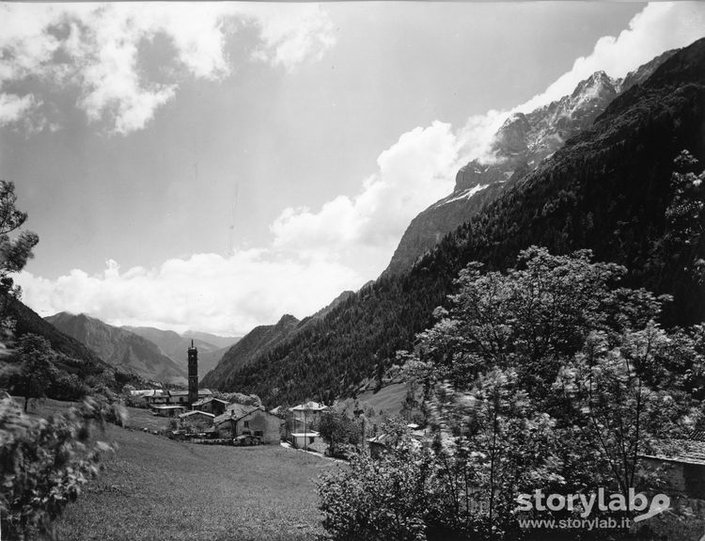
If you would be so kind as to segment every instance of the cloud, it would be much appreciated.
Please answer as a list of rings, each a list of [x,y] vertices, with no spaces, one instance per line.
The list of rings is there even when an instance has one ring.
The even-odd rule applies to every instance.
[[[629,22],[628,28],[621,32],[617,37],[609,36],[601,37],[596,43],[590,55],[576,59],[571,70],[562,75],[542,93],[534,97],[515,109],[527,112],[556,100],[572,92],[579,82],[589,77],[592,73],[602,70],[612,77],[620,78],[667,50],[684,47],[705,36],[705,5],[701,2],[656,2],[649,4]]]
[[[353,197],[342,195],[326,203],[318,210],[287,208],[271,225],[275,248],[307,254],[311,257],[326,257],[356,268],[364,267],[366,276],[375,276],[381,272],[409,222],[420,212],[452,190],[455,172],[459,166],[458,157],[458,141],[448,123],[434,122],[431,126],[424,128],[418,127],[403,134],[394,145],[380,154],[377,160],[378,170],[362,182],[360,192]]]
[[[23,301],[45,316],[61,311],[90,314],[114,325],[155,326],[183,331],[189,328],[224,334],[246,333],[256,325],[275,322],[286,312],[301,318],[313,313],[327,304],[343,290],[360,287],[362,278],[348,268],[330,261],[313,260],[255,249],[240,251],[227,258],[214,254],[197,254],[185,259],[170,259],[154,270],[136,267],[123,272],[115,261],[107,261],[105,270],[96,276],[77,269],[52,281],[23,271],[16,281],[23,286]]]
[[[230,76],[231,68],[226,49],[227,36],[241,28],[235,22],[246,23],[257,28],[260,42],[253,58],[290,71],[302,62],[318,59],[334,42],[331,24],[326,13],[319,6],[306,5],[277,8],[237,3],[118,3],[105,4],[0,4],[0,17],[4,22],[0,37],[0,125],[15,122],[42,101],[30,94],[18,95],[4,89],[10,85],[21,83],[31,77],[57,88],[78,87],[80,95],[76,105],[84,111],[91,122],[106,121],[109,131],[124,134],[144,128],[157,110],[176,95],[180,81],[185,77],[215,80]],[[174,66],[168,82],[150,80],[150,74],[140,67],[141,46],[158,36],[166,38],[172,47]],[[19,104],[26,105],[18,113]]]
[[[267,9],[271,9],[264,18],[266,24],[262,26],[261,33],[262,45],[254,51],[253,57],[285,68],[288,72],[307,59],[320,60],[324,52],[335,44],[332,22],[322,10],[316,6],[296,6],[282,4],[276,5],[273,9],[271,3]]]

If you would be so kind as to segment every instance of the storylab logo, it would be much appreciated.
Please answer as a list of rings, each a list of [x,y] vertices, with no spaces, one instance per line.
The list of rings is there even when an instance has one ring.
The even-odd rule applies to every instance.
[[[626,496],[618,493],[607,494],[601,487],[596,493],[584,494],[545,494],[540,488],[530,494],[526,493],[517,496],[516,512],[559,512],[566,511],[575,513],[574,518],[554,519],[526,519],[518,521],[523,528],[572,528],[588,530],[614,528],[627,528],[634,523],[642,522],[671,508],[670,498],[664,494],[656,494],[651,498],[630,488]],[[609,512],[622,514],[617,518],[608,516]],[[631,518],[623,513],[639,513]]]

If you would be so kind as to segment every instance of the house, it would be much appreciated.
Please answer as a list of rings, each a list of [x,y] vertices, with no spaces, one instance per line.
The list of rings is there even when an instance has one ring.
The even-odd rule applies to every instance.
[[[328,410],[327,406],[313,401],[305,402],[289,409],[291,416],[289,427],[290,433],[301,433],[317,429],[320,424],[322,413]]]
[[[280,431],[281,419],[267,412],[261,407],[238,404],[230,404],[222,415],[216,416],[214,422],[220,438],[235,438],[242,435],[251,435],[259,437],[266,444],[276,443],[280,442]]]
[[[168,404],[181,404],[188,405],[188,390],[168,390],[169,397]]]
[[[169,404],[152,404],[150,407],[152,411],[156,415],[166,417],[174,417],[186,411],[186,407],[185,406]]]
[[[163,392],[168,393],[168,404],[182,404],[186,405],[190,402],[188,401],[189,394],[188,390],[177,389]],[[208,389],[198,389],[198,399],[204,399],[212,396],[213,392]]]
[[[212,396],[202,398],[195,402],[192,407],[197,410],[213,414],[216,416],[224,413],[229,403],[227,401],[216,398]]]
[[[137,404],[144,406],[149,406],[153,404],[166,404],[168,400],[168,396],[167,392],[160,389],[145,389],[143,390],[136,390],[130,391],[130,398]]]
[[[366,439],[369,449],[371,458],[380,458],[383,453],[398,447],[404,438],[397,434],[387,433],[382,433],[370,438]],[[407,435],[409,437],[408,444],[417,449],[423,446],[428,445],[429,441],[427,431],[419,428],[419,425],[411,423],[406,426],[411,430]]]
[[[307,449],[311,446],[315,446],[320,440],[320,433],[313,431],[297,433],[290,433],[290,440],[293,446],[300,449]]]
[[[206,412],[195,410],[194,410],[179,414],[179,420],[182,428],[191,433],[198,432],[204,432],[212,428],[214,423],[215,415]]]
[[[665,479],[668,489],[673,492],[690,498],[705,499],[705,431],[693,431],[684,439],[663,440],[658,443],[653,454],[640,454],[643,466],[648,470],[659,470],[661,478]]]

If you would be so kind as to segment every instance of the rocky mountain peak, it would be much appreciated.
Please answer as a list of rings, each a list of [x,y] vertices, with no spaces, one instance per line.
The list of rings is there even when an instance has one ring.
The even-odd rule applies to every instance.
[[[624,81],[612,78],[603,71],[598,71],[579,83],[572,92],[558,100],[529,112],[518,112],[510,115],[494,136],[491,146],[493,161],[484,163],[475,159],[459,169],[453,193],[430,206],[413,220],[402,238],[386,272],[395,273],[408,269],[427,251],[431,249],[444,235],[452,231],[475,215],[488,203],[496,199],[516,180],[534,170],[545,160],[564,145],[566,141],[592,126],[596,119],[622,92],[653,74],[675,51],[671,51],[656,58],[628,75]]]

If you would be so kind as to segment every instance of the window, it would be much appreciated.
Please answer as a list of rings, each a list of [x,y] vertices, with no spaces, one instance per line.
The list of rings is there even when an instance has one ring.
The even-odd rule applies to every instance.
[[[256,430],[254,433],[255,437],[256,436],[262,437],[263,435],[263,431],[259,430]]]
[[[309,439],[309,444],[313,444],[314,443],[314,439],[316,439],[312,436],[310,436]]]
[[[245,428],[249,428],[249,421],[244,421],[244,426]]]

